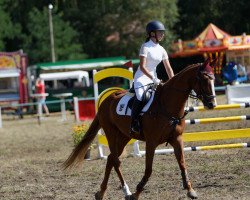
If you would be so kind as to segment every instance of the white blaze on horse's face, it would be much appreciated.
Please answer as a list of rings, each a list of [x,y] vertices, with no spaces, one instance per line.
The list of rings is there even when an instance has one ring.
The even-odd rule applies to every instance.
[[[217,106],[217,102],[216,97],[214,83],[214,79],[212,79],[210,80],[211,84],[211,90],[212,90],[214,97],[215,95],[214,100],[214,105]]]
[[[201,91],[201,99],[203,103],[205,108],[208,109],[212,109],[217,105],[215,97],[216,95],[215,96],[214,80],[215,78],[213,74],[205,72],[202,72],[202,76],[204,76],[200,79],[203,79],[200,83],[203,88]]]
[[[216,62],[216,60],[215,60],[211,62],[210,61],[208,58],[204,63],[199,66],[198,77],[197,75],[198,80],[196,83],[196,87],[198,87],[195,92],[197,93],[197,97],[201,100],[203,104],[206,109],[213,109],[216,105],[215,95],[214,84],[213,80],[215,79],[213,72],[213,68],[211,67],[212,65],[213,67]]]

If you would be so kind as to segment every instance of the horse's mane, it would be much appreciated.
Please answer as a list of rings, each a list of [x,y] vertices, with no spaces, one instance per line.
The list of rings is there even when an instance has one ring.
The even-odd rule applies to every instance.
[[[175,74],[175,76],[168,80],[165,84],[171,84],[171,82],[178,80],[179,80],[186,71],[199,67],[202,63],[195,63],[197,64],[193,64],[189,65],[179,72],[180,73]]]
[[[199,67],[202,63],[195,63],[197,64],[192,64],[186,67],[174,76],[178,77],[182,75],[182,74],[191,69]]]

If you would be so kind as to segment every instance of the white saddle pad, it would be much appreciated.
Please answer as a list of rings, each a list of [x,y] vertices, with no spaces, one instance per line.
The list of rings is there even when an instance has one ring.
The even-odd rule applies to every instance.
[[[128,106],[128,101],[136,94],[128,93],[122,97],[118,103],[117,108],[116,106],[116,111],[118,115],[124,115],[131,116],[131,110]],[[142,110],[142,114],[146,112],[149,108],[154,98],[155,92],[153,92],[150,99],[147,104],[146,104]]]

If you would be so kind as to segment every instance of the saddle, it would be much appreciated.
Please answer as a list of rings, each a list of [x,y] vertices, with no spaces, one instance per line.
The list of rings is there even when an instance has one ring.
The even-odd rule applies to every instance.
[[[134,99],[136,98],[134,87],[134,84],[130,89],[119,101],[116,108],[116,111],[118,115],[124,115],[131,116],[131,111]],[[145,91],[144,92],[142,98],[143,109],[142,110],[141,115],[146,112],[149,108],[153,100],[155,93],[155,89],[153,84],[149,84]]]

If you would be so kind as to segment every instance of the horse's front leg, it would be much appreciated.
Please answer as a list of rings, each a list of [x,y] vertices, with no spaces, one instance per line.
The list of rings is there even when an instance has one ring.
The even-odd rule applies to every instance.
[[[156,146],[151,144],[151,145],[146,143],[146,162],[145,171],[144,175],[142,179],[139,183],[136,188],[136,192],[132,195],[130,199],[136,200],[139,199],[139,196],[143,190],[144,187],[148,181],[152,173],[152,168],[154,155],[156,147]]]
[[[189,195],[187,196],[193,199],[195,199],[197,198],[197,194],[196,193],[192,187],[191,182],[188,177],[188,175],[185,163],[184,153],[183,144],[183,139],[181,134],[174,139],[170,141],[170,144],[173,146],[175,155],[181,171],[182,178],[184,189],[187,189],[188,191],[187,195]]]

